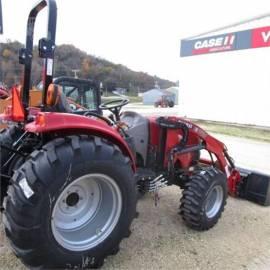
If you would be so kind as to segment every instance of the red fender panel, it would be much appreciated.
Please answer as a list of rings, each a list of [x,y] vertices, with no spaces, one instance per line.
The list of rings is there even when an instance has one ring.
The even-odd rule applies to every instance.
[[[36,133],[48,133],[52,132],[68,134],[86,134],[98,136],[107,139],[118,146],[124,154],[131,158],[132,163],[132,167],[135,172],[135,168],[136,170],[135,160],[133,155],[125,141],[114,127],[110,127],[108,124],[101,120],[79,115],[73,114],[50,112],[40,112],[36,117],[35,121],[29,123],[25,126],[25,130],[29,132]]]

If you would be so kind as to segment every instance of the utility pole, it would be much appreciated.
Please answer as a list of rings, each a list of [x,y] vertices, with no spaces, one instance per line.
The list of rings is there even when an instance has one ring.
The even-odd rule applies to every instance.
[[[72,71],[74,74],[74,78],[76,78],[77,80],[78,76],[77,74],[81,71],[78,69],[73,69]]]

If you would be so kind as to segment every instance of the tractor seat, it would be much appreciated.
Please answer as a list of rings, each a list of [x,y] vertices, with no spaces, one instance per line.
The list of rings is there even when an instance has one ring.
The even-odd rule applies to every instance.
[[[71,113],[73,112],[72,109],[71,109],[66,97],[62,90],[62,88],[60,85],[54,84],[50,84],[47,91],[46,100],[46,109],[53,112]]]

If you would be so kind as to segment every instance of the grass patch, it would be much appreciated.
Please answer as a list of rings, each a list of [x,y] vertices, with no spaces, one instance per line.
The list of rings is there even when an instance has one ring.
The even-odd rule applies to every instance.
[[[102,96],[101,98],[101,102],[106,102],[117,99],[121,99],[121,96],[113,95],[109,96]],[[127,96],[128,100],[129,98],[130,103],[138,103],[142,102],[142,97],[134,96]]]
[[[199,120],[193,120],[193,122],[205,129],[208,132],[223,134],[231,136],[239,137],[262,141],[270,143],[270,129],[258,127],[250,126],[242,126],[230,124],[222,123],[211,122]]]
[[[133,96],[127,96],[130,101],[130,103],[141,103],[143,101],[142,98],[143,97]]]

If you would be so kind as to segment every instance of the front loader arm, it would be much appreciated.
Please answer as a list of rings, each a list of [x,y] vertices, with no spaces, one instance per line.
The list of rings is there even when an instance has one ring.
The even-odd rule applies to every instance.
[[[226,145],[221,142],[210,135],[205,136],[205,149],[210,153],[215,155],[217,159],[219,169],[225,173],[227,178],[228,184],[228,190],[230,195],[233,196],[237,196],[238,194],[238,186],[240,185],[241,181],[241,177],[240,173],[236,168],[233,160],[230,156],[227,149]]]
[[[207,133],[199,127],[189,122],[190,126],[190,133],[199,137],[200,137],[203,142],[205,149],[216,156],[219,165],[219,169],[223,171],[227,175],[227,180],[228,190],[230,195],[236,197],[240,197],[260,204],[266,206],[270,205],[270,176],[260,172],[254,171],[249,170],[236,167],[233,160],[230,156],[227,149],[226,145]]]
[[[209,134],[204,130],[195,124],[191,122],[184,118],[171,117],[168,121],[174,121],[184,123],[188,128],[188,137],[197,139],[199,141],[199,145],[188,146],[183,149],[179,151],[182,153],[194,151],[194,149],[200,150],[204,149],[204,150],[208,151],[212,158],[213,154],[216,158],[218,167],[222,172],[226,174],[228,185],[229,194],[233,196],[238,196],[240,183],[241,183],[242,179],[240,172],[236,167],[233,160],[228,153],[226,145],[215,138]],[[208,165],[213,165],[214,160],[206,160],[202,158],[199,162]]]

